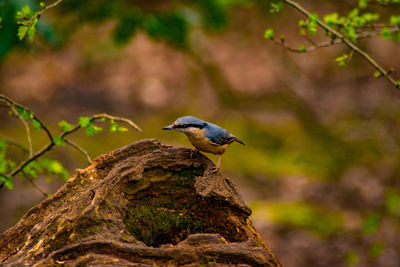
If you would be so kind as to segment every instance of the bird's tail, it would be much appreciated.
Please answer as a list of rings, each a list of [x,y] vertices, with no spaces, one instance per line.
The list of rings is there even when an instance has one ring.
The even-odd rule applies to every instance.
[[[235,137],[234,141],[235,141],[243,145],[245,145],[243,142],[236,137]]]

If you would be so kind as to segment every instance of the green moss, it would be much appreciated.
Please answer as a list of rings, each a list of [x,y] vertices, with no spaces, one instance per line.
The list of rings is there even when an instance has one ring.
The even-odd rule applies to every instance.
[[[128,188],[125,193],[130,201],[124,220],[125,225],[131,234],[137,239],[144,242],[145,244],[157,247],[162,244],[170,243],[175,244],[184,239],[190,234],[197,233],[219,233],[228,240],[233,241],[242,241],[246,239],[246,235],[241,230],[237,230],[239,226],[231,223],[227,223],[226,219],[233,215],[232,211],[224,202],[220,202],[212,199],[206,199],[199,196],[194,189],[195,177],[203,175],[204,168],[189,168],[178,171],[174,170],[167,170],[160,168],[154,168],[145,171],[142,179],[139,184],[135,184],[132,188]]]
[[[192,213],[188,211],[193,203],[193,197],[195,196],[194,187],[195,176],[202,176],[204,170],[201,168],[192,168],[179,171],[169,170],[158,168],[153,169],[147,170],[143,173],[144,180],[144,184],[138,186],[142,189],[133,199],[131,206],[128,210],[124,221],[130,233],[138,239],[148,245],[155,246],[166,243],[176,243],[186,238],[189,233],[201,232],[204,230],[204,223],[200,220],[195,218]]]
[[[201,231],[203,227],[203,223],[199,220],[196,220],[193,216],[181,213],[180,212],[159,207],[154,207],[147,205],[143,205],[129,209],[127,217],[125,219],[125,223],[128,227],[128,229],[137,239],[143,241],[146,245],[157,246],[166,243],[176,243],[187,237],[188,234]]]

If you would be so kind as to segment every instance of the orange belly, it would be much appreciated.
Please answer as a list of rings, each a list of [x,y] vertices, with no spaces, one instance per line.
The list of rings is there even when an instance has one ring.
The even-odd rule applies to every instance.
[[[222,145],[215,144],[210,141],[206,138],[202,137],[198,135],[187,135],[189,140],[195,148],[201,151],[214,154],[223,154],[228,146],[228,144]]]

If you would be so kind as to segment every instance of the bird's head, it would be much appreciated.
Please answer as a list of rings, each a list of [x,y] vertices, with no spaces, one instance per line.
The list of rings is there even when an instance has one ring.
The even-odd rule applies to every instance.
[[[176,130],[185,133],[190,133],[194,131],[192,130],[199,129],[203,129],[207,124],[207,123],[195,117],[191,116],[185,116],[179,118],[173,123],[170,125],[163,128],[161,129],[166,130]]]

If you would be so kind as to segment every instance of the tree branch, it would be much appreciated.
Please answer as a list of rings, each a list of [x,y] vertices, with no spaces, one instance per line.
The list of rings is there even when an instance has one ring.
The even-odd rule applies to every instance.
[[[305,53],[314,51],[320,48],[323,48],[333,46],[339,44],[343,44],[343,40],[341,39],[334,39],[334,38],[328,41],[316,43],[311,46],[307,47],[303,48],[305,49],[296,48],[292,46],[286,45],[286,41],[282,43],[281,39],[273,38],[271,40],[275,43],[281,46],[291,52],[298,53]],[[356,35],[357,40],[366,38],[370,38],[378,35],[382,33],[382,29],[381,29],[374,31],[362,32]],[[400,27],[393,27],[388,29],[392,33],[400,31]],[[307,39],[308,41],[311,39]]]
[[[52,148],[55,144],[53,140],[51,140],[51,142],[33,155],[33,156],[29,158],[23,162],[11,172],[9,176],[13,177],[23,170],[24,167],[44,154]],[[105,118],[123,122],[128,124],[137,130],[141,132],[142,130],[134,123],[130,120],[125,118],[119,117],[114,116],[106,114],[99,114],[91,117],[90,120],[93,121]],[[68,131],[64,131],[60,133],[58,137],[63,139],[64,141],[66,136],[80,129],[81,127],[78,123],[74,128]],[[0,184],[0,188],[1,188],[3,184]]]
[[[32,144],[30,138],[30,132],[28,132],[29,138],[29,157],[18,165],[8,176],[12,177],[16,176],[19,172],[23,171],[23,168],[36,159],[43,155],[50,150],[56,145],[54,141],[53,137],[48,128],[38,119],[36,115],[27,108],[15,102],[4,95],[0,93],[0,103],[6,104],[3,106],[9,107],[10,109],[21,117],[19,113],[15,109],[15,107],[19,107],[29,113],[31,118],[37,120],[40,124],[41,128],[43,128],[47,135],[50,140],[48,144],[34,154],[31,152],[32,148]],[[136,130],[140,132],[142,131],[140,127],[136,125],[133,121],[122,117],[118,117],[103,113],[104,114],[98,114],[91,117],[90,120],[92,122],[103,119],[108,119],[121,122],[126,123]],[[63,139],[67,143],[85,155],[89,163],[91,163],[91,159],[88,153],[82,148],[78,145],[69,140],[64,139],[66,136],[82,128],[78,122],[71,130],[61,132],[57,137]],[[0,183],[0,190],[4,185],[4,183]],[[21,118],[25,123],[27,122]],[[61,0],[57,2],[58,4]]]
[[[2,94],[0,94],[0,101],[1,101],[6,104],[5,106],[10,108],[11,109],[13,107],[18,107],[23,109],[31,114],[32,114],[32,119],[34,119],[40,123],[41,129],[43,129],[46,133],[48,137],[52,142],[53,140],[53,139],[52,135],[49,130],[35,114],[29,109],[19,104]]]
[[[29,180],[33,187],[43,194],[46,197],[48,197],[50,194],[47,193],[38,186],[34,181],[31,176],[22,171],[26,178]]]
[[[142,132],[142,129],[138,126],[132,121],[128,119],[121,117],[112,116],[104,113],[102,114],[98,114],[93,116],[93,119],[96,120],[100,119],[105,118],[112,120],[113,120],[126,123],[140,132]]]
[[[26,25],[30,25],[35,18],[39,18],[45,11],[51,8],[56,6],[62,2],[64,0],[58,0],[52,4],[46,6],[39,11],[33,16],[28,20],[22,22],[19,24]]]
[[[26,135],[26,137],[28,142],[28,149],[29,147],[28,154],[29,154],[28,157],[31,157],[33,155],[33,151],[32,140],[29,126],[28,124],[17,111],[16,111],[14,106],[11,107],[12,112],[16,115],[23,124],[25,128],[27,137]]]
[[[319,19],[316,19],[316,23],[322,28],[326,31],[330,33],[337,38],[341,40],[341,42],[360,55],[372,65],[376,70],[380,72],[382,76],[386,78],[395,88],[400,89],[400,83],[396,82],[392,76],[390,76],[390,72],[387,71],[379,64],[367,53],[360,48],[340,33],[327,25]],[[291,0],[285,0],[283,1],[297,10],[304,15],[308,17],[312,14],[295,1]]]

